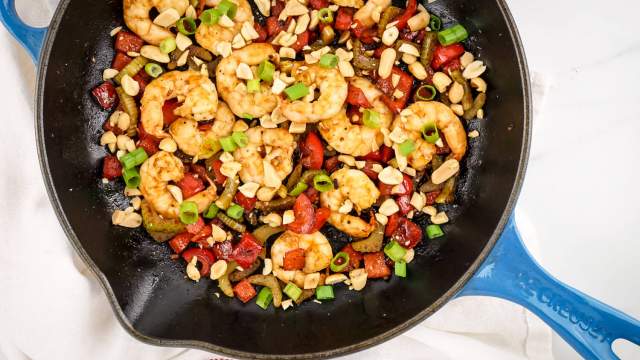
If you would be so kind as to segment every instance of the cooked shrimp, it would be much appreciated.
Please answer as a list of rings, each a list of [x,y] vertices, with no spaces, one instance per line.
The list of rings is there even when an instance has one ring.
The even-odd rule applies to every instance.
[[[444,136],[454,158],[460,160],[465,154],[467,146],[467,136],[460,120],[448,106],[436,101],[419,101],[414,103],[404,110],[397,116],[392,126],[392,129],[399,127],[406,132],[406,135],[414,141],[416,148],[408,157],[408,161],[415,170],[423,170],[431,160],[436,151],[436,146],[426,141],[422,138],[422,131],[428,123],[435,122],[438,129]]]
[[[373,16],[374,12],[380,14],[387,8],[391,5],[391,0],[368,0],[364,6],[363,6],[354,14],[353,19],[359,21],[363,27],[368,28],[372,26],[377,22]]]
[[[254,118],[258,118],[270,113],[277,106],[278,96],[271,91],[270,87],[266,82],[262,82],[260,92],[249,93],[244,80],[239,79],[236,75],[236,70],[241,63],[245,63],[251,67],[254,75],[258,65],[265,60],[267,60],[276,55],[276,52],[271,44],[265,43],[255,43],[235,51],[229,56],[221,60],[217,68],[216,75],[216,83],[221,96],[236,115],[242,117],[250,115]]]
[[[294,122],[305,123],[311,123],[330,118],[338,114],[342,109],[347,97],[348,84],[337,68],[325,68],[315,65],[310,65],[305,70],[303,66],[295,75],[296,80],[301,82],[309,87],[313,87],[318,90],[320,94],[318,98],[310,102],[304,100],[297,100],[293,101],[285,100],[282,104],[282,113],[285,117]]]
[[[180,160],[169,152],[159,151],[144,162],[140,169],[141,184],[139,188],[144,197],[155,210],[161,215],[166,218],[178,218],[180,204],[174,197],[167,188],[170,182],[179,182],[184,176],[184,166]],[[199,212],[205,211],[217,197],[215,185],[211,185],[209,188],[185,200],[196,202]]]
[[[174,121],[169,128],[169,132],[180,150],[186,154],[192,156],[197,156],[201,159],[207,158],[212,154],[208,146],[209,141],[216,140],[229,135],[235,122],[235,117],[226,104],[221,102],[218,106],[215,119],[210,129],[206,130],[200,130],[197,121],[190,119],[181,118]],[[206,156],[208,152],[209,156]]]
[[[382,128],[388,129],[393,119],[393,114],[380,98],[382,92],[375,87],[370,81],[355,76],[350,82],[352,86],[360,88],[369,102],[372,106],[372,110],[379,114],[380,124],[380,128],[371,128],[364,125],[357,124],[353,124],[347,116],[344,109],[335,116],[329,119],[324,120],[319,124],[318,128],[321,134],[331,147],[341,153],[356,156],[363,156],[373,151],[377,151],[384,141],[384,136],[381,131]]]
[[[250,5],[247,0],[233,0],[233,2],[237,4],[237,11],[235,17],[233,18],[234,26],[232,27],[224,27],[218,24],[210,25],[200,24],[195,34],[195,38],[199,45],[217,55],[221,55],[218,49],[218,44],[225,42],[231,43],[233,39],[241,30],[243,23],[247,22],[253,27],[254,19]],[[210,0],[205,3],[209,7],[216,7],[220,1],[218,0]]]
[[[212,81],[207,76],[195,71],[188,70],[186,71],[175,71],[167,73],[152,81],[145,89],[141,102],[141,122],[146,132],[156,137],[161,138],[169,136],[163,130],[163,106],[167,100],[176,98],[183,103],[173,112],[178,116],[199,121],[211,119],[215,117],[218,106],[218,98],[216,88]]]
[[[329,266],[333,255],[331,246],[325,236],[319,232],[315,232],[311,234],[298,234],[290,231],[286,231],[275,240],[271,248],[271,258],[274,269],[282,269],[285,255],[288,251],[302,248],[305,252],[305,263],[302,271],[307,274],[317,272],[323,270]]]
[[[351,215],[338,213],[338,210],[342,207],[346,200],[351,201],[355,210],[358,212],[371,207],[377,200],[380,195],[380,193],[376,186],[365,173],[359,170],[346,168],[343,168],[331,174],[331,178],[337,183],[337,188],[320,194],[320,201],[322,206],[331,209],[331,214],[327,222],[347,234],[351,236],[360,238],[368,236],[376,227],[375,218],[368,223],[359,217]]]
[[[150,17],[150,11],[154,8],[160,13],[172,8],[176,10],[181,17],[185,13],[189,5],[189,0],[124,0],[124,18],[126,26],[147,42],[153,45],[158,45],[167,38],[176,36],[168,29],[154,24]]]
[[[235,150],[234,154],[234,158],[243,165],[238,175],[244,183],[253,182],[270,187],[277,188],[282,181],[286,178],[293,168],[293,164],[292,155],[297,145],[293,136],[287,130],[280,128],[268,129],[258,126],[247,130],[246,132],[249,142],[247,146]]]

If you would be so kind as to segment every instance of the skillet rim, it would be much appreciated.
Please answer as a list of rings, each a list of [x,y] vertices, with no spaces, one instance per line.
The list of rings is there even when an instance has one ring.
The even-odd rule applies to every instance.
[[[152,337],[139,332],[130,322],[118,304],[116,297],[107,279],[83,248],[66,217],[59,200],[50,170],[45,144],[44,123],[44,98],[45,80],[54,39],[65,12],[71,0],[61,0],[51,20],[39,61],[36,91],[35,133],[40,167],[48,197],[60,224],[67,238],[76,252],[98,280],[118,321],[128,334],[141,342],[155,346],[193,348],[239,358],[264,359],[308,359],[331,358],[361,351],[386,341],[405,332],[433,314],[456,295],[472,277],[496,244],[514,210],[524,179],[530,150],[532,111],[530,77],[522,42],[515,23],[505,0],[495,0],[501,13],[507,24],[511,40],[515,48],[522,87],[524,104],[523,115],[523,138],[520,157],[514,183],[502,215],[492,235],[479,255],[455,284],[437,300],[409,320],[385,332],[364,341],[335,349],[312,353],[292,354],[262,354],[240,351],[197,340],[175,340]]]

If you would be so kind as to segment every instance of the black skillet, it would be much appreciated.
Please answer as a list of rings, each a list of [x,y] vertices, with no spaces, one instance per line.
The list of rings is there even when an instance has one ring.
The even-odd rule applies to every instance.
[[[448,23],[457,20],[470,30],[469,48],[488,64],[489,99],[485,108],[488,119],[473,121],[469,127],[480,130],[481,137],[471,141],[457,195],[460,205],[447,209],[453,222],[445,227],[446,238],[435,243],[426,241],[409,267],[407,280],[372,281],[360,294],[340,287],[335,301],[321,304],[311,302],[289,311],[257,308],[256,304],[215,297],[216,285],[209,280],[195,284],[184,279],[183,265],[170,259],[168,247],[153,241],[141,230],[132,231],[110,225],[110,212],[127,205],[121,184],[102,184],[98,169],[106,151],[97,144],[107,113],[98,109],[90,97],[90,90],[100,82],[102,69],[109,67],[114,53],[109,31],[122,23],[122,0],[87,1],[62,0],[48,29],[34,29],[19,21],[12,0],[1,0],[0,17],[11,33],[24,45],[39,66],[36,106],[36,128],[41,167],[52,204],[71,243],[98,278],[122,326],[135,338],[154,345],[198,348],[237,357],[273,359],[334,357],[376,345],[419,323],[453,297],[465,295],[494,295],[522,304],[546,321],[581,354],[588,358],[615,358],[610,344],[619,337],[640,344],[639,322],[553,279],[530,258],[510,217],[522,183],[528,155],[531,120],[531,103],[526,62],[516,28],[503,0],[446,0],[424,5]]]

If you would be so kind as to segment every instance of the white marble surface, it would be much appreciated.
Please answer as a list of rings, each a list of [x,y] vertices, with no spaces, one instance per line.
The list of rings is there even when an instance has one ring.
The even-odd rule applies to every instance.
[[[640,213],[640,193],[636,185],[638,171],[635,167],[640,150],[635,146],[640,129],[640,116],[638,84],[640,80],[640,38],[636,32],[638,4],[630,1],[612,0],[605,3],[600,1],[510,0],[509,5],[520,31],[531,70],[543,75],[549,85],[543,112],[534,120],[531,159],[524,187],[518,206],[519,215],[532,226],[524,226],[523,233],[526,242],[536,239],[539,244],[538,261],[559,279],[635,317],[640,319],[640,279],[637,268],[640,248],[640,230],[637,226]],[[556,336],[554,340],[554,353],[558,359],[578,359],[578,355]],[[29,20],[41,24],[46,23],[49,10],[45,5],[39,14],[29,16]],[[19,11],[40,0],[17,0]],[[48,0],[47,4],[55,4],[56,0]]]

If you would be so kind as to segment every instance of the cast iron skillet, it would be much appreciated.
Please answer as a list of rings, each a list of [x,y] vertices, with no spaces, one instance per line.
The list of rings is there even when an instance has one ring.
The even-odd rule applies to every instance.
[[[195,284],[184,279],[183,264],[170,260],[168,247],[151,240],[142,230],[133,231],[110,225],[111,211],[128,206],[120,184],[102,184],[99,173],[100,163],[106,152],[98,144],[102,124],[109,114],[99,110],[90,97],[90,90],[100,82],[102,70],[110,65],[113,54],[110,30],[122,23],[122,0],[90,1],[62,0],[48,30],[27,27],[16,15],[13,0],[2,0],[0,11],[3,23],[39,63],[36,128],[41,165],[48,193],[62,225],[75,249],[97,276],[123,327],[139,340],[156,345],[199,348],[238,357],[269,359],[330,357],[361,350],[387,340],[423,320],[456,295],[481,294],[502,297],[524,305],[550,324],[586,358],[615,358],[610,346],[617,337],[640,343],[640,323],[559,282],[537,266],[524,249],[511,216],[525,170],[529,145],[531,108],[527,67],[517,31],[503,0],[446,0],[424,5],[448,23],[454,19],[463,23],[472,34],[467,46],[488,64],[489,97],[486,108],[487,120],[473,122],[470,127],[478,129],[482,137],[470,142],[469,154],[463,164],[462,180],[457,192],[461,205],[448,208],[453,224],[445,226],[446,238],[420,246],[406,280],[372,281],[361,294],[338,287],[336,300],[322,305],[311,302],[286,312],[270,308],[265,312],[253,304],[213,296],[217,286],[209,280]],[[338,248],[342,239],[330,236]]]

